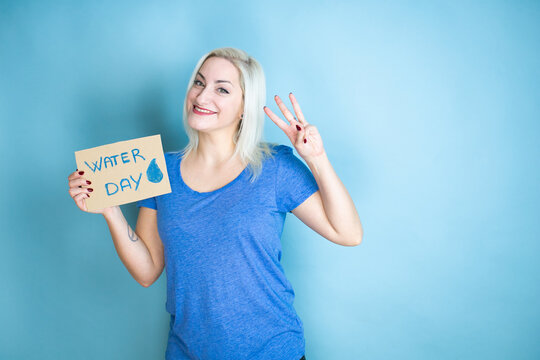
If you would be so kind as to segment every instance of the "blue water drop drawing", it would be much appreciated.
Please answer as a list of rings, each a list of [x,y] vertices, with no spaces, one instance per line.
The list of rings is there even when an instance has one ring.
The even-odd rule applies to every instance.
[[[163,174],[156,162],[156,158],[155,158],[153,159],[152,159],[147,169],[146,174],[148,180],[153,183],[159,183],[163,178]]]

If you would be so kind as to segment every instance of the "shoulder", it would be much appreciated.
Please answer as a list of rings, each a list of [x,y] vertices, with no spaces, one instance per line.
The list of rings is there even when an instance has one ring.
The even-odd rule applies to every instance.
[[[182,155],[182,151],[178,150],[180,151],[175,151],[165,152],[164,155],[167,159],[168,156],[169,158],[174,157],[180,157]]]
[[[275,166],[280,172],[287,171],[301,167],[305,166],[302,159],[295,155],[293,147],[285,145],[273,144],[269,147],[272,149],[272,162]]]
[[[174,161],[174,160],[178,160],[180,159],[182,155],[182,151],[173,151],[169,152],[165,152],[164,155],[165,160],[167,164],[168,164]]]
[[[275,168],[281,167],[283,163],[287,163],[294,156],[292,147],[275,143],[265,143],[267,151],[264,156],[264,161],[267,165],[271,165],[271,167],[277,167]]]
[[[182,151],[173,151],[169,152],[164,152],[165,165],[167,169],[171,169],[175,168],[180,160],[182,155]]]
[[[293,152],[293,148],[289,146],[281,144],[271,144],[272,149],[277,153],[283,154],[287,153],[291,153]]]
[[[276,144],[269,144],[269,149],[270,147],[272,154],[273,159],[277,159],[285,157],[292,155],[294,156],[292,147],[286,145]]]

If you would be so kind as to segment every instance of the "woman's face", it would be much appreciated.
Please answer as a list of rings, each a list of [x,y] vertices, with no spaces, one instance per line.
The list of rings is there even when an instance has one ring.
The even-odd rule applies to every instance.
[[[243,97],[238,69],[229,61],[225,59],[216,57],[211,57],[204,62],[196,76],[193,84],[187,95],[187,118],[189,126],[198,131],[209,132],[217,130],[230,130],[232,137],[235,133],[243,110]]]

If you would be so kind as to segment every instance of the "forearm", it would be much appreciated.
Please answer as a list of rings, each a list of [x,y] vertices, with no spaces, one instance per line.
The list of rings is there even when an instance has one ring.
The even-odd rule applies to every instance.
[[[117,252],[122,262],[135,280],[145,287],[152,283],[155,271],[155,267],[150,253],[146,245],[137,235],[128,224],[120,208],[117,206],[112,208],[109,212],[103,214],[108,226]]]
[[[363,231],[360,219],[353,201],[345,187],[334,170],[326,154],[325,152],[315,158],[305,161],[311,170],[318,185],[322,201],[326,215],[330,223],[339,237],[345,239],[347,243],[358,244],[362,241]]]

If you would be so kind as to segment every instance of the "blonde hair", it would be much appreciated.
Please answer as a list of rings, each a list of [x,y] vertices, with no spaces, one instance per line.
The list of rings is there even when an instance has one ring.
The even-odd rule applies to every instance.
[[[238,155],[243,163],[249,167],[252,174],[251,182],[255,181],[261,171],[264,158],[272,154],[272,144],[262,142],[264,122],[264,113],[263,108],[266,98],[265,76],[261,65],[252,57],[242,50],[234,48],[226,47],[213,50],[202,56],[195,67],[188,84],[188,93],[193,85],[196,75],[203,64],[209,57],[218,57],[228,60],[238,69],[240,76],[240,83],[243,94],[243,116],[240,122],[238,130],[234,137],[235,150],[233,157]],[[187,93],[183,109],[183,121],[185,130],[188,136],[189,142],[182,151],[182,158],[186,157],[191,151],[197,149],[199,140],[197,131],[190,127],[187,120],[188,115],[187,102]]]

